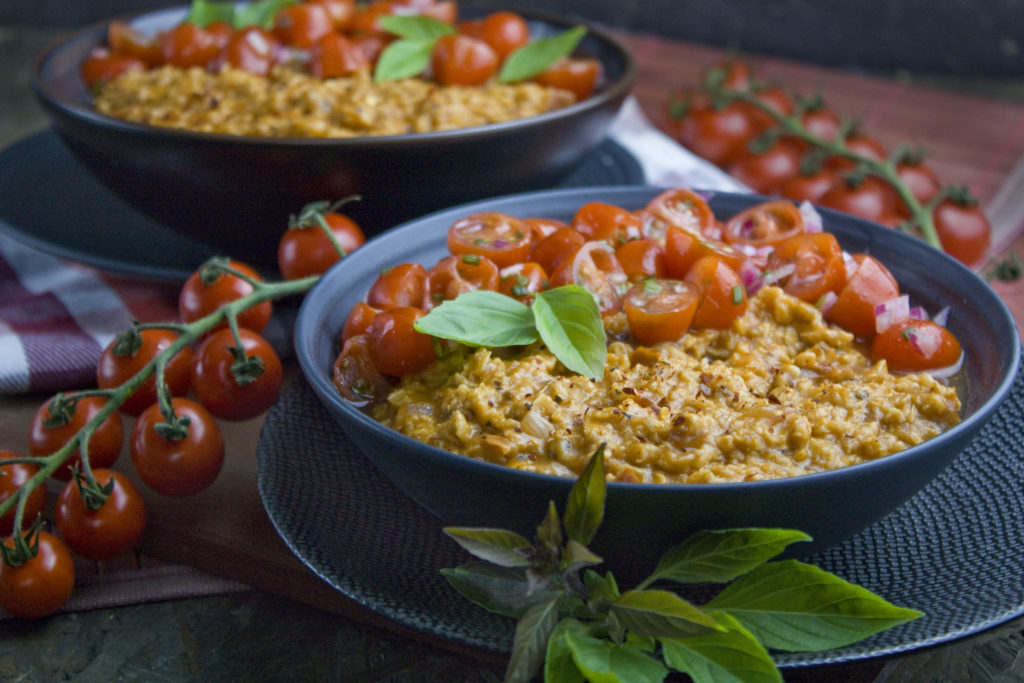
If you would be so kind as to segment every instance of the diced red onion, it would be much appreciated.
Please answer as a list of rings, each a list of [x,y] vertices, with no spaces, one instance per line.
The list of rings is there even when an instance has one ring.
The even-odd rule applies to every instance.
[[[508,266],[504,268],[499,271],[499,278],[504,279],[512,275],[518,274],[523,270],[524,263],[517,263]]]
[[[799,206],[800,213],[803,217],[805,225],[805,232],[812,233],[818,233],[823,231],[823,222],[819,213],[809,201],[805,200]]]
[[[749,295],[753,295],[759,290],[762,285],[761,278],[761,271],[751,259],[746,259],[742,265],[738,274]]]
[[[946,328],[950,311],[949,307],[944,307],[938,312],[933,316],[933,322]]]
[[[929,316],[927,312],[924,308],[919,306],[916,306],[909,309],[908,316],[909,318],[915,320],[921,320],[925,321],[929,320]]]
[[[875,310],[874,309],[876,333],[880,333],[884,331],[894,324],[906,320],[909,316],[909,298],[906,294],[876,305]]]
[[[913,327],[906,329],[906,338],[919,353],[926,358],[930,358],[938,349],[941,344],[941,337],[933,331],[924,332],[920,329]]]
[[[842,253],[843,255],[847,281],[853,276],[859,267],[858,262],[853,258],[851,254],[844,250]]]
[[[823,315],[826,315],[834,305],[838,299],[838,295],[832,291],[827,291],[819,300],[816,305]]]

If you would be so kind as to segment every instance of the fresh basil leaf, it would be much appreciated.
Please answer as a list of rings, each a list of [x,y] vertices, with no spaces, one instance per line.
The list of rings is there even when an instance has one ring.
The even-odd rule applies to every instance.
[[[571,489],[566,505],[564,525],[569,538],[583,545],[590,544],[603,520],[607,484],[604,473],[603,456],[605,446],[602,442]]]
[[[504,682],[529,683],[542,668],[547,650],[547,644],[558,623],[558,598],[546,602],[533,605],[517,623],[511,656],[505,674]]]
[[[420,332],[446,339],[451,339],[472,346],[500,347],[530,344],[539,338],[534,323],[534,315],[528,306],[512,298],[493,291],[477,290],[465,293],[452,300],[446,301],[431,310],[428,314],[417,319],[413,326]]]
[[[865,588],[848,582],[816,566],[793,560],[766,563],[737,579],[705,605],[705,609],[725,611],[746,627],[765,647],[788,651],[816,651],[841,647],[921,616],[922,612],[893,605]]]
[[[572,652],[566,640],[565,633],[570,630],[579,631],[586,631],[586,626],[577,620],[570,618],[566,618],[559,622],[548,641],[547,650],[545,659],[543,680],[547,683],[585,683],[585,678],[573,661]]]
[[[697,636],[723,629],[716,621],[702,610],[672,592],[661,590],[633,590],[626,592],[611,605],[610,611],[625,628],[638,635],[666,637],[682,637]]]
[[[726,630],[714,631],[704,635],[685,638],[659,638],[665,663],[670,667],[688,675],[696,683],[781,683],[783,679],[767,650],[738,622],[727,614],[720,612],[711,614]]]
[[[540,73],[560,59],[571,54],[586,33],[585,27],[576,26],[558,34],[529,42],[510,54],[505,61],[499,73],[498,80],[502,83],[513,83],[526,80]]]
[[[525,567],[530,565],[530,561],[524,556],[522,550],[531,547],[530,541],[515,532],[501,529],[458,527],[445,527],[444,532],[466,550],[474,556],[505,567]]]
[[[671,549],[662,557],[654,571],[640,586],[644,587],[658,580],[670,580],[682,583],[726,583],[764,563],[779,554],[792,542],[811,540],[808,535],[799,531],[786,529],[741,528],[713,531],[701,531],[693,534],[681,544]]]
[[[540,542],[546,546],[552,548],[560,548],[563,541],[561,530],[561,524],[556,507],[553,501],[549,501],[548,512],[544,519],[537,529],[537,537]]]
[[[231,24],[235,13],[235,2],[230,2],[203,0],[193,0],[190,6],[189,12],[185,19],[185,21],[204,28],[214,22],[221,21]]]
[[[602,563],[603,559],[594,553],[585,546],[573,540],[569,540],[566,545],[563,554],[562,560],[565,571],[575,572],[586,567],[595,566]]]
[[[639,648],[635,642],[628,640],[620,645],[595,637],[585,631],[569,629],[565,631],[565,639],[577,667],[588,680],[601,681],[619,680],[634,683],[661,683],[669,672],[662,663]]]
[[[386,15],[378,18],[378,24],[387,31],[401,38],[413,41],[432,44],[440,37],[457,32],[455,28],[449,24],[431,17],[416,15],[403,16],[399,15]]]
[[[374,81],[379,82],[398,80],[418,76],[425,70],[429,63],[432,48],[432,44],[408,40],[397,40],[388,45],[381,53],[374,70]]]
[[[580,285],[566,285],[536,294],[532,307],[537,332],[549,350],[570,370],[596,380],[602,378],[607,355],[606,336],[599,310],[592,294]]]
[[[457,591],[474,603],[492,612],[516,619],[521,618],[533,604],[551,600],[560,595],[561,591],[542,588],[531,592],[524,570],[520,568],[503,567],[489,563],[473,561],[453,569],[442,569],[442,574]]]
[[[587,570],[584,575],[584,579],[585,585],[595,599],[612,602],[618,599],[621,594],[616,581],[612,573],[608,572],[603,576],[592,570]]]
[[[232,20],[232,26],[237,29],[249,26],[257,26],[268,30],[273,27],[275,17],[280,10],[299,1],[300,0],[260,0],[244,5],[238,6]]]

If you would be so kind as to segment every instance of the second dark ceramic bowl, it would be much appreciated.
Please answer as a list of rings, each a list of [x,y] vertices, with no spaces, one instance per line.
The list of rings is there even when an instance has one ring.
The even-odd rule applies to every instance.
[[[1020,342],[1015,324],[1004,304],[986,283],[955,260],[905,234],[844,214],[822,209],[825,226],[849,252],[869,252],[888,266],[914,303],[932,311],[950,307],[949,326],[964,346],[966,384],[961,423],[936,438],[887,457],[839,470],[770,481],[690,485],[609,483],[605,521],[593,546],[612,566],[648,562],[695,530],[750,526],[795,528],[810,534],[814,541],[793,546],[801,554],[811,554],[841,541],[879,520],[924,487],[969,444],[1008,392],[1020,363]],[[449,524],[508,527],[518,520],[518,531],[530,535],[551,500],[561,508],[573,480],[510,469],[460,456],[421,443],[381,425],[337,395],[330,378],[338,334],[352,305],[361,300],[380,269],[408,261],[431,265],[446,254],[446,230],[457,218],[479,211],[502,211],[523,217],[542,216],[569,220],[577,207],[589,201],[604,201],[628,208],[642,208],[659,190],[637,187],[564,190],[510,196],[444,211],[409,223],[366,244],[356,255],[334,266],[306,297],[298,316],[295,347],[303,372],[324,405],[362,452],[405,493]],[[718,192],[708,200],[717,217],[726,218],[765,198]]]
[[[197,133],[126,122],[96,113],[79,75],[80,65],[92,49],[105,41],[107,21],[71,34],[48,47],[37,60],[33,74],[33,90],[59,136],[77,159],[118,196],[157,221],[232,256],[259,265],[275,265],[277,243],[289,217],[311,201],[361,194],[363,201],[347,204],[346,210],[370,235],[443,207],[494,195],[550,187],[568,175],[600,144],[634,80],[634,62],[627,49],[611,35],[591,26],[576,52],[601,60],[605,81],[591,97],[563,109],[520,120],[460,130],[396,136],[332,139],[269,138]],[[186,8],[175,8],[138,15],[127,20],[146,35],[181,22]],[[570,28],[571,22],[526,12],[533,36],[539,37]]]

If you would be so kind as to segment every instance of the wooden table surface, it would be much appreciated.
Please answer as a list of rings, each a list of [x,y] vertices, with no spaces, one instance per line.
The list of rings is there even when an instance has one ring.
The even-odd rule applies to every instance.
[[[757,75],[777,80],[792,90],[808,93],[820,88],[831,106],[861,118],[866,129],[888,145],[910,142],[927,145],[934,166],[945,183],[967,184],[984,203],[994,199],[1024,153],[1024,104],[920,87],[902,80],[889,80],[774,59],[749,57]],[[150,518],[142,552],[161,559],[188,565],[332,611],[390,626],[329,587],[293,556],[275,532],[262,507],[256,484],[256,451],[261,420],[224,425],[228,450],[225,468],[212,488],[186,502],[148,495]],[[695,82],[703,68],[724,59],[723,51],[646,36],[624,36],[637,57],[638,73],[634,94],[653,123],[668,128],[665,103],[672,90]],[[24,446],[29,422],[41,399],[38,395],[0,398],[0,442],[16,449]],[[1024,286],[999,284],[998,288],[1020,324],[1024,319]],[[290,381],[301,381],[294,368],[289,368]],[[1024,238],[1017,240],[1016,248],[1024,248]]]

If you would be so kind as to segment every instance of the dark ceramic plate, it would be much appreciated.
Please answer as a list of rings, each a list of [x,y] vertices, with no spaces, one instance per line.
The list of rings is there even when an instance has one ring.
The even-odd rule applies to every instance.
[[[440,569],[459,565],[469,558],[441,531],[442,523],[396,489],[343,433],[306,383],[299,379],[287,389],[267,417],[258,446],[258,484],[263,503],[280,536],[302,561],[340,592],[392,621],[441,641],[490,653],[507,654],[511,646],[514,623],[465,601],[440,575]],[[1024,443],[1017,436],[1024,432],[1024,377],[1018,376],[1007,399],[971,446],[925,489],[879,522],[841,544],[806,559],[899,604],[923,611],[924,617],[836,651],[775,656],[781,667],[804,667],[880,657],[944,643],[979,632],[1024,614],[1024,583],[1020,580],[1024,559]]]
[[[155,280],[181,281],[214,252],[209,247],[163,225],[132,208],[99,183],[68,151],[53,131],[44,131],[22,139],[0,152],[0,231],[45,252],[94,266],[109,272]],[[644,180],[642,169],[630,152],[608,138],[559,184],[564,187],[642,184]]]

